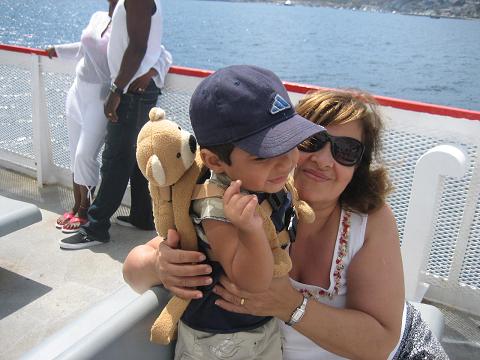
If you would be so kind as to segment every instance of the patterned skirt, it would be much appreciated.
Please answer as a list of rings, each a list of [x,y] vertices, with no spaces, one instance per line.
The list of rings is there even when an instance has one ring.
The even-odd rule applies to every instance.
[[[433,334],[426,323],[422,319],[419,311],[414,306],[407,302],[407,310],[405,328],[398,350],[393,359],[398,360],[408,359],[415,360],[447,360],[449,359],[438,339]]]

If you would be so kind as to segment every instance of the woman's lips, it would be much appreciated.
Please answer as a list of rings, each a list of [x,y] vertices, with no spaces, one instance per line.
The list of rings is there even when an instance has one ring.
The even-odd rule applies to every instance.
[[[302,171],[307,177],[319,182],[327,181],[331,180],[331,177],[326,174],[325,172],[312,169],[303,169]]]

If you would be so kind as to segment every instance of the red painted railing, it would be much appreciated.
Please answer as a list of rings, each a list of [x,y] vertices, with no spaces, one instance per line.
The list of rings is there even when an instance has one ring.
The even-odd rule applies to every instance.
[[[410,111],[427,113],[437,115],[447,116],[455,118],[461,118],[473,120],[480,120],[480,111],[470,110],[418,102],[393,98],[375,95],[374,97],[380,105],[387,106]],[[171,66],[170,73],[188,76],[204,78],[211,74],[214,71],[175,66]],[[4,44],[0,44],[0,50],[39,55],[43,56],[47,56],[47,52],[44,50]],[[314,90],[321,89],[321,87],[310,85],[287,82],[284,83],[288,91],[295,92],[303,94]]]

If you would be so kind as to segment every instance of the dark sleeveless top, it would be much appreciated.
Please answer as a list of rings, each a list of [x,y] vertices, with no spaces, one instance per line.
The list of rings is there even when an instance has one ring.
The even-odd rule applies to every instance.
[[[203,298],[192,300],[183,315],[181,319],[184,323],[194,329],[211,333],[231,333],[251,330],[261,326],[271,319],[271,317],[262,317],[244,314],[233,313],[222,309],[214,303],[220,297],[213,293],[212,289],[219,281],[220,276],[224,273],[220,263],[209,259],[206,251],[210,245],[198,238],[199,250],[206,254],[207,260],[204,262],[212,266],[212,284],[207,286],[199,287],[203,294]],[[278,233],[287,227],[290,237],[290,241],[294,241],[297,219],[292,207],[291,195],[283,190],[275,194],[263,193],[255,193],[260,204],[265,198],[270,204],[272,208],[271,219]]]

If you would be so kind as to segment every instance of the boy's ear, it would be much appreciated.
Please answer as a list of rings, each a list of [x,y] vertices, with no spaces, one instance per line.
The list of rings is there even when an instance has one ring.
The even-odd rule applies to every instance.
[[[216,173],[223,173],[224,171],[224,167],[227,165],[222,161],[221,161],[217,155],[211,151],[207,149],[201,149],[200,151],[200,155],[203,162],[209,169]]]

